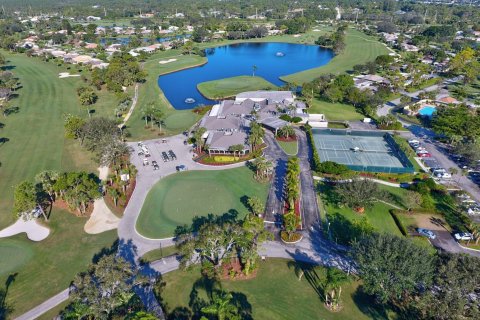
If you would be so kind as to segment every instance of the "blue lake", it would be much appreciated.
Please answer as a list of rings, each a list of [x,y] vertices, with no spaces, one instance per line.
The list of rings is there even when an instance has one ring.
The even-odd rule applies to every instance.
[[[243,43],[206,49],[208,63],[202,66],[191,68],[160,76],[158,80],[158,84],[173,107],[177,109],[190,109],[201,104],[206,105],[216,103],[202,96],[197,89],[197,84],[208,81],[244,75],[252,75],[252,65],[258,66],[255,74],[278,86],[285,84],[280,77],[327,64],[333,58],[334,54],[331,50],[312,45],[281,43]],[[186,98],[193,98],[195,103],[185,103]],[[279,51],[284,56],[276,56]]]

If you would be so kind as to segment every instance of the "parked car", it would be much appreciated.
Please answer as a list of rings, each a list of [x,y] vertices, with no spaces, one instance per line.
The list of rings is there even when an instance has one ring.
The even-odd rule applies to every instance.
[[[180,166],[176,166],[176,171],[180,172],[182,171],[186,171],[189,169],[184,165],[178,165]]]
[[[168,162],[170,160],[166,152],[162,152],[162,158],[164,162]]]
[[[430,230],[422,228],[418,228],[416,229],[419,234],[433,240],[434,238],[435,240],[436,236],[434,232]]]
[[[145,158],[143,160],[143,166],[148,166],[149,164],[149,160]]]
[[[419,144],[419,141],[415,139],[412,139],[407,141],[409,142],[407,143],[412,144]]]
[[[454,234],[455,239],[458,241],[464,241],[473,240],[473,235],[471,233],[467,233],[466,232],[462,233],[458,233]]]
[[[422,158],[430,158],[431,156],[431,154],[427,152],[428,153],[417,153],[418,156]]]
[[[146,157],[150,157],[151,155],[149,151],[148,150],[144,152],[144,156]]]
[[[176,160],[177,158],[175,154],[172,150],[169,150],[168,153],[169,158],[172,160]]]

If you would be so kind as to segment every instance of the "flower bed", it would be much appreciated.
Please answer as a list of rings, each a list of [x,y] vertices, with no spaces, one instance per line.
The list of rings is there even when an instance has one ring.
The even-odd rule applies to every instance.
[[[292,244],[297,243],[303,239],[303,236],[299,233],[295,233],[291,236],[290,240],[288,234],[286,231],[281,231],[280,236],[281,236],[281,240],[285,243],[289,243]]]
[[[297,141],[297,137],[294,135],[289,137],[288,138],[279,136],[276,136],[276,140],[286,142],[292,142]]]

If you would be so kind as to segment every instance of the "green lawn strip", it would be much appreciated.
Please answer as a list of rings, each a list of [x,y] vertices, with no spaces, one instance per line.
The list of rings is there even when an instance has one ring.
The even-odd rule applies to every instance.
[[[198,84],[197,88],[202,95],[209,99],[213,100],[233,97],[239,93],[248,91],[267,90],[273,90],[277,88],[276,86],[261,77],[245,76],[238,76],[236,77],[226,78],[218,80],[209,81]]]
[[[319,75],[329,73],[337,74],[346,72],[352,69],[354,65],[363,64],[369,61],[373,61],[378,55],[388,54],[389,52],[385,45],[374,38],[366,35],[358,30],[348,29],[346,33],[345,41],[346,45],[345,49],[339,54],[332,59],[329,63],[323,66],[316,68],[281,77],[281,79],[287,82],[300,84],[311,81],[319,76]]]
[[[365,209],[365,213],[361,214],[356,213],[355,211],[345,206],[339,207],[334,201],[335,197],[333,187],[319,182],[319,185],[322,203],[327,213],[327,216],[332,216],[338,214],[342,216],[350,222],[361,219],[365,217],[370,224],[374,227],[377,232],[384,232],[400,236],[402,235],[389,212],[393,207],[387,204],[380,202],[375,203],[372,207]],[[392,200],[388,199],[392,204],[399,205],[402,197],[401,193],[403,189],[380,185],[379,188],[387,191],[391,194]]]
[[[277,140],[277,142],[287,155],[296,155],[298,151],[298,142],[296,141],[281,141]]]
[[[350,319],[354,320],[371,319],[395,319],[393,311],[374,308],[372,300],[360,292],[358,281],[343,286],[342,295],[343,309],[335,314],[324,308],[323,299],[308,280],[306,275],[299,281],[294,271],[294,262],[282,259],[271,259],[261,263],[256,278],[248,280],[236,281],[222,281],[220,285],[223,290],[236,293],[235,297],[244,297],[243,310],[251,309],[253,319],[298,319],[300,314],[302,319]],[[208,295],[206,289],[210,283],[203,280],[200,275],[199,267],[195,267],[187,272],[177,271],[165,274],[164,279],[166,283],[162,296],[166,305],[166,311],[171,313],[174,309],[183,307],[188,308],[192,290],[195,286],[200,299],[208,300]],[[321,272],[321,267],[315,267],[312,273],[314,277]]]
[[[354,107],[351,105],[340,103],[333,103],[322,100],[318,98],[314,98],[308,109],[308,113],[315,114],[324,114],[327,120],[336,121],[344,121],[342,120],[350,121],[354,121],[361,120],[365,117],[356,111]]]
[[[146,198],[136,225],[138,232],[144,236],[152,238],[160,238],[171,237],[176,227],[185,224],[190,225],[194,216],[205,216],[209,214],[221,215],[228,212],[238,212],[240,218],[246,215],[247,209],[243,203],[246,197],[256,196],[265,201],[268,193],[268,184],[261,184],[254,180],[252,171],[245,167],[235,169],[212,171],[192,171],[175,174],[164,178],[151,189]]]
[[[206,62],[206,58],[195,55],[181,55],[180,50],[170,50],[157,53],[151,56],[144,64],[144,69],[148,72],[147,81],[139,86],[139,95],[137,104],[132,115],[127,123],[127,128],[131,135],[130,140],[143,140],[156,138],[160,135],[172,135],[177,134],[191,127],[194,123],[200,119],[200,116],[194,113],[190,110],[177,110],[172,107],[157,84],[159,75],[169,73],[203,64]],[[156,102],[162,109],[165,115],[163,130],[160,134],[159,128],[145,128],[145,123],[142,113],[142,108],[150,102]],[[178,59],[175,61],[160,65],[159,60]]]
[[[70,78],[58,79],[58,73],[65,70],[52,63],[45,63],[38,58],[34,58],[19,54],[12,55],[4,53],[9,61],[7,65],[14,66],[13,72],[20,80],[22,88],[18,90],[18,97],[11,99],[11,105],[19,107],[19,112],[0,119],[5,125],[0,135],[10,140],[0,147],[0,160],[2,164],[0,174],[0,229],[13,222],[14,218],[11,212],[13,204],[13,186],[25,179],[32,179],[40,171],[50,169],[60,170],[73,169],[90,169],[94,166],[90,154],[81,148],[71,147],[71,141],[67,141],[64,137],[63,118],[65,114],[69,113],[87,117],[86,113],[80,106],[77,100],[76,89],[80,84],[80,78]],[[76,159],[82,159],[78,163]]]
[[[175,245],[172,246],[164,247],[150,251],[143,255],[141,258],[143,262],[152,262],[171,255],[175,254],[179,251],[178,250]]]
[[[96,235],[89,235],[84,232],[83,227],[87,219],[76,217],[67,212],[59,210],[53,210],[48,226],[51,232],[48,238],[38,243],[27,240],[24,234],[0,240],[0,255],[2,262],[0,273],[0,283],[4,284],[9,275],[16,274],[15,278],[8,290],[7,300],[14,308],[13,316],[17,316],[36,306],[52,296],[67,288],[76,273],[85,270],[94,255],[104,248],[109,248],[117,238],[115,230]],[[16,253],[12,255],[9,246],[17,247]]]

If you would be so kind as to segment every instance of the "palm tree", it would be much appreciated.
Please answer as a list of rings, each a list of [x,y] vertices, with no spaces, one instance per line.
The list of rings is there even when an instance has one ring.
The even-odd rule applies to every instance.
[[[236,152],[238,152],[238,156],[240,157],[240,151],[241,153],[244,149],[244,145],[240,144],[238,144],[230,146],[228,150],[231,152],[233,152],[234,160],[235,158]]]
[[[197,153],[200,153],[202,148],[202,137],[205,133],[207,130],[207,129],[203,127],[199,127],[194,133],[195,144],[197,149]]]
[[[286,125],[278,130],[278,136],[279,136],[283,137],[287,139],[290,137],[295,135],[295,131],[292,126],[288,125]]]
[[[112,187],[108,189],[108,193],[112,198],[114,202],[115,207],[117,206],[117,202],[119,197],[120,197],[120,192],[115,188]]]
[[[250,131],[249,142],[252,147],[252,150],[262,142],[265,134],[262,128],[258,123],[254,122],[252,122],[250,127]]]
[[[253,164],[255,168],[257,177],[262,179],[266,177],[271,171],[273,164],[272,162],[267,160],[263,157],[259,157],[254,160]]]
[[[201,311],[202,313],[215,316],[219,320],[225,320],[233,318],[237,315],[238,311],[236,307],[232,303],[233,296],[231,293],[227,293],[223,291],[219,292],[214,292],[213,294],[212,301],[210,305],[202,308]]]
[[[349,282],[350,280],[347,274],[340,270],[336,268],[329,268],[326,275],[325,279],[322,285],[325,296],[325,303],[328,308],[333,311],[337,311],[339,309],[341,301],[342,285]]]
[[[55,201],[54,183],[58,180],[60,174],[56,171],[51,170],[47,170],[39,173],[35,176],[35,180],[36,182],[41,184],[42,188],[46,191],[50,198],[51,202]]]
[[[255,77],[255,73],[258,69],[259,68],[255,65],[253,65],[252,68],[252,76]]]

